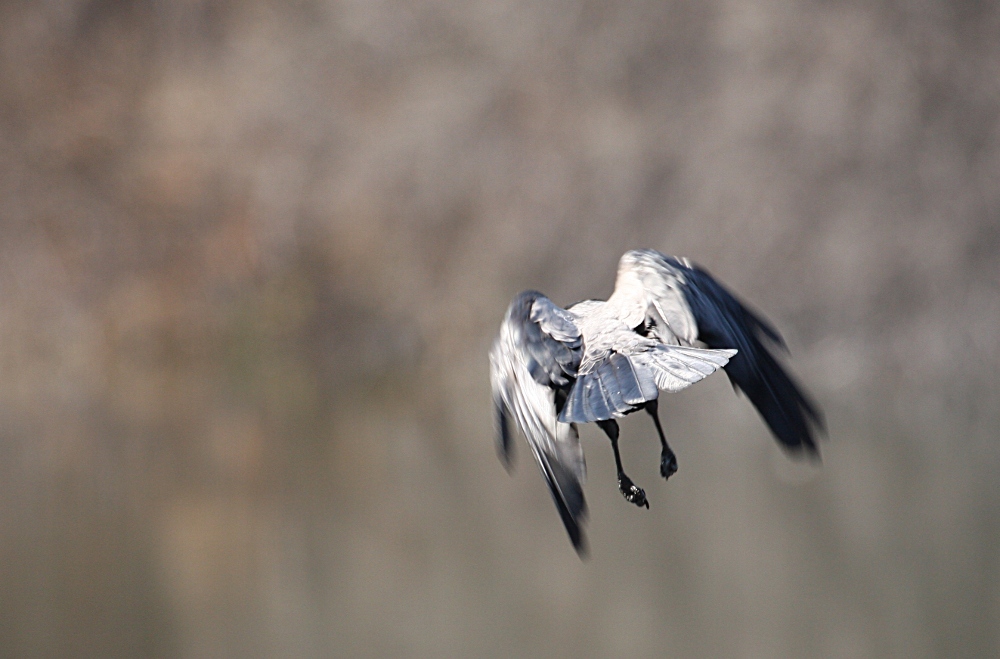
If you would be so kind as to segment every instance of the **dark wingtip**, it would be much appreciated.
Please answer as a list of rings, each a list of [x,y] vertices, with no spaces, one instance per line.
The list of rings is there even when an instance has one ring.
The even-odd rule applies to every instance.
[[[571,542],[578,555],[583,559],[587,558],[589,554],[589,549],[587,541],[580,522],[582,515],[574,515],[567,506],[565,502],[553,491],[553,500],[554,500]]]
[[[496,431],[496,439],[495,444],[498,457],[508,473],[512,473],[514,466],[514,451],[512,437],[510,430],[508,418],[504,404],[498,400],[495,403],[494,408]]]
[[[515,462],[512,455],[504,451],[498,447],[497,454],[500,461],[505,470],[509,475],[514,473],[515,467]]]
[[[822,458],[820,453],[818,440],[827,440],[828,436],[824,414],[815,405],[811,400],[807,399],[808,407],[809,428],[810,432],[807,443],[803,445],[803,450],[797,454],[793,453],[796,458],[804,459],[817,466],[822,463]]]
[[[581,559],[585,559],[589,557],[589,546],[581,525],[577,519],[573,519],[568,510],[557,502],[557,506],[573,547],[576,552]]]
[[[801,443],[797,445],[789,445],[779,440],[779,445],[785,454],[796,460],[807,461],[812,464],[817,466],[822,463],[822,457],[818,446],[814,438],[810,437],[809,441]]]
[[[724,368],[734,388],[743,393],[756,409],[774,437],[788,454],[793,457],[807,456],[815,461],[819,459],[818,437],[825,436],[825,425],[822,413],[801,387],[752,332],[746,331],[741,336],[743,350],[735,355]]]
[[[736,348],[738,352],[724,368],[734,387],[743,392],[758,411],[776,439],[790,455],[807,455],[812,459],[820,459],[815,435],[823,433],[824,424],[821,412],[770,351],[769,346],[788,351],[783,338],[770,322],[761,315],[752,311],[705,270],[696,266],[686,270],[688,277],[684,292],[699,327],[699,339],[711,348]],[[686,267],[675,260],[676,267]]]
[[[542,471],[554,502],[574,548],[581,558],[585,558],[588,554],[588,547],[581,523],[587,514],[587,506],[580,483],[575,476],[562,465],[545,455],[540,463],[542,467]]]

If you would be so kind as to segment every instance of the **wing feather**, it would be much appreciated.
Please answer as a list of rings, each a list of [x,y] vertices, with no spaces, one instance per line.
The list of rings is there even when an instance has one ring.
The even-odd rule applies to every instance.
[[[765,340],[784,348],[784,340],[770,323],[751,311],[709,274],[696,266],[685,269],[687,285],[684,289],[699,326],[699,338],[709,346],[730,345],[738,348],[740,356],[731,361],[726,370],[733,384],[747,395],[780,443],[790,450],[807,452],[818,458],[818,449],[813,429],[823,431],[824,421],[820,411],[769,350]]]
[[[586,549],[582,526],[587,510],[582,488],[586,473],[585,461],[576,426],[558,420],[557,400],[564,400],[575,377],[582,351],[582,338],[570,315],[539,293],[527,290],[512,301],[490,353],[491,383],[497,426],[497,447],[501,460],[509,467],[512,456],[512,444],[508,418],[512,419],[524,436],[541,471],[574,547],[582,554]]]
[[[622,258],[640,273],[650,306],[655,310],[654,324],[658,315],[683,342],[699,341],[710,348],[734,348],[738,351],[724,367],[734,387],[744,392],[758,411],[778,441],[789,450],[806,452],[819,457],[814,431],[822,432],[824,423],[821,411],[776,359],[768,344],[785,349],[784,339],[769,321],[751,310],[706,271],[687,261],[649,250],[635,250]]]

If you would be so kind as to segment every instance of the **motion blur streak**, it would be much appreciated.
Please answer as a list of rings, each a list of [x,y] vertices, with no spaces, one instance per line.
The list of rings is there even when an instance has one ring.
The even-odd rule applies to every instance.
[[[1000,655],[1000,445],[1000,404],[1000,5],[968,1],[885,2],[729,0],[296,2],[14,0],[0,4],[0,654],[14,657],[651,657],[895,657]],[[797,374],[826,412],[829,431],[822,470],[786,461],[752,411],[720,377],[661,401],[660,411],[685,468],[667,484],[658,478],[655,435],[644,418],[623,422],[623,457],[660,503],[650,510],[622,509],[609,450],[590,450],[591,561],[577,561],[530,461],[509,477],[495,464],[485,355],[508,302],[519,289],[539,288],[560,305],[609,294],[619,254],[638,245],[693,257],[768,314],[788,340]],[[597,429],[584,428],[583,446],[607,445]]]

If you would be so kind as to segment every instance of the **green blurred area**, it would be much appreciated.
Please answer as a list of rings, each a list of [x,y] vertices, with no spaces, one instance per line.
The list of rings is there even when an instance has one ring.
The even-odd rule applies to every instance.
[[[1000,320],[1000,9],[987,2],[620,2],[127,2],[55,0],[0,4],[0,655],[15,657],[865,657],[998,656],[1000,646],[1000,490],[996,488]],[[681,467],[668,485],[658,478],[658,442],[646,418],[622,422],[622,456],[652,505],[639,512],[617,493],[610,447],[598,430],[581,431],[589,463],[590,561],[577,560],[525,446],[510,477],[494,456],[486,352],[510,299],[521,289],[537,288],[562,305],[611,293],[618,256],[630,247],[651,247],[699,261],[771,318],[789,340],[791,367],[825,410],[830,433],[820,468],[790,461],[721,374],[661,402],[661,414]]]

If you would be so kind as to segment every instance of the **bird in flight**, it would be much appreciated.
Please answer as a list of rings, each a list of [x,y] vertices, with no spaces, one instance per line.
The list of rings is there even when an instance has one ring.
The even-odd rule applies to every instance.
[[[574,548],[583,556],[587,548],[581,525],[587,513],[582,487],[587,472],[576,424],[594,422],[609,436],[614,454],[619,488],[626,501],[649,508],[645,493],[624,473],[618,445],[619,431],[616,419],[641,409],[651,416],[661,443],[660,474],[666,479],[677,471],[677,459],[666,440],[656,409],[659,391],[677,392],[723,368],[734,386],[748,397],[783,448],[790,452],[818,458],[815,431],[824,429],[821,412],[777,361],[770,347],[786,347],[781,336],[767,320],[752,311],[707,272],[686,259],[668,256],[650,249],[630,250],[620,258],[614,292],[607,301],[586,300],[564,310],[538,291],[523,291],[512,300],[490,352],[491,384],[497,433],[497,453],[508,470],[512,462],[512,422],[522,432],[544,477]]]

